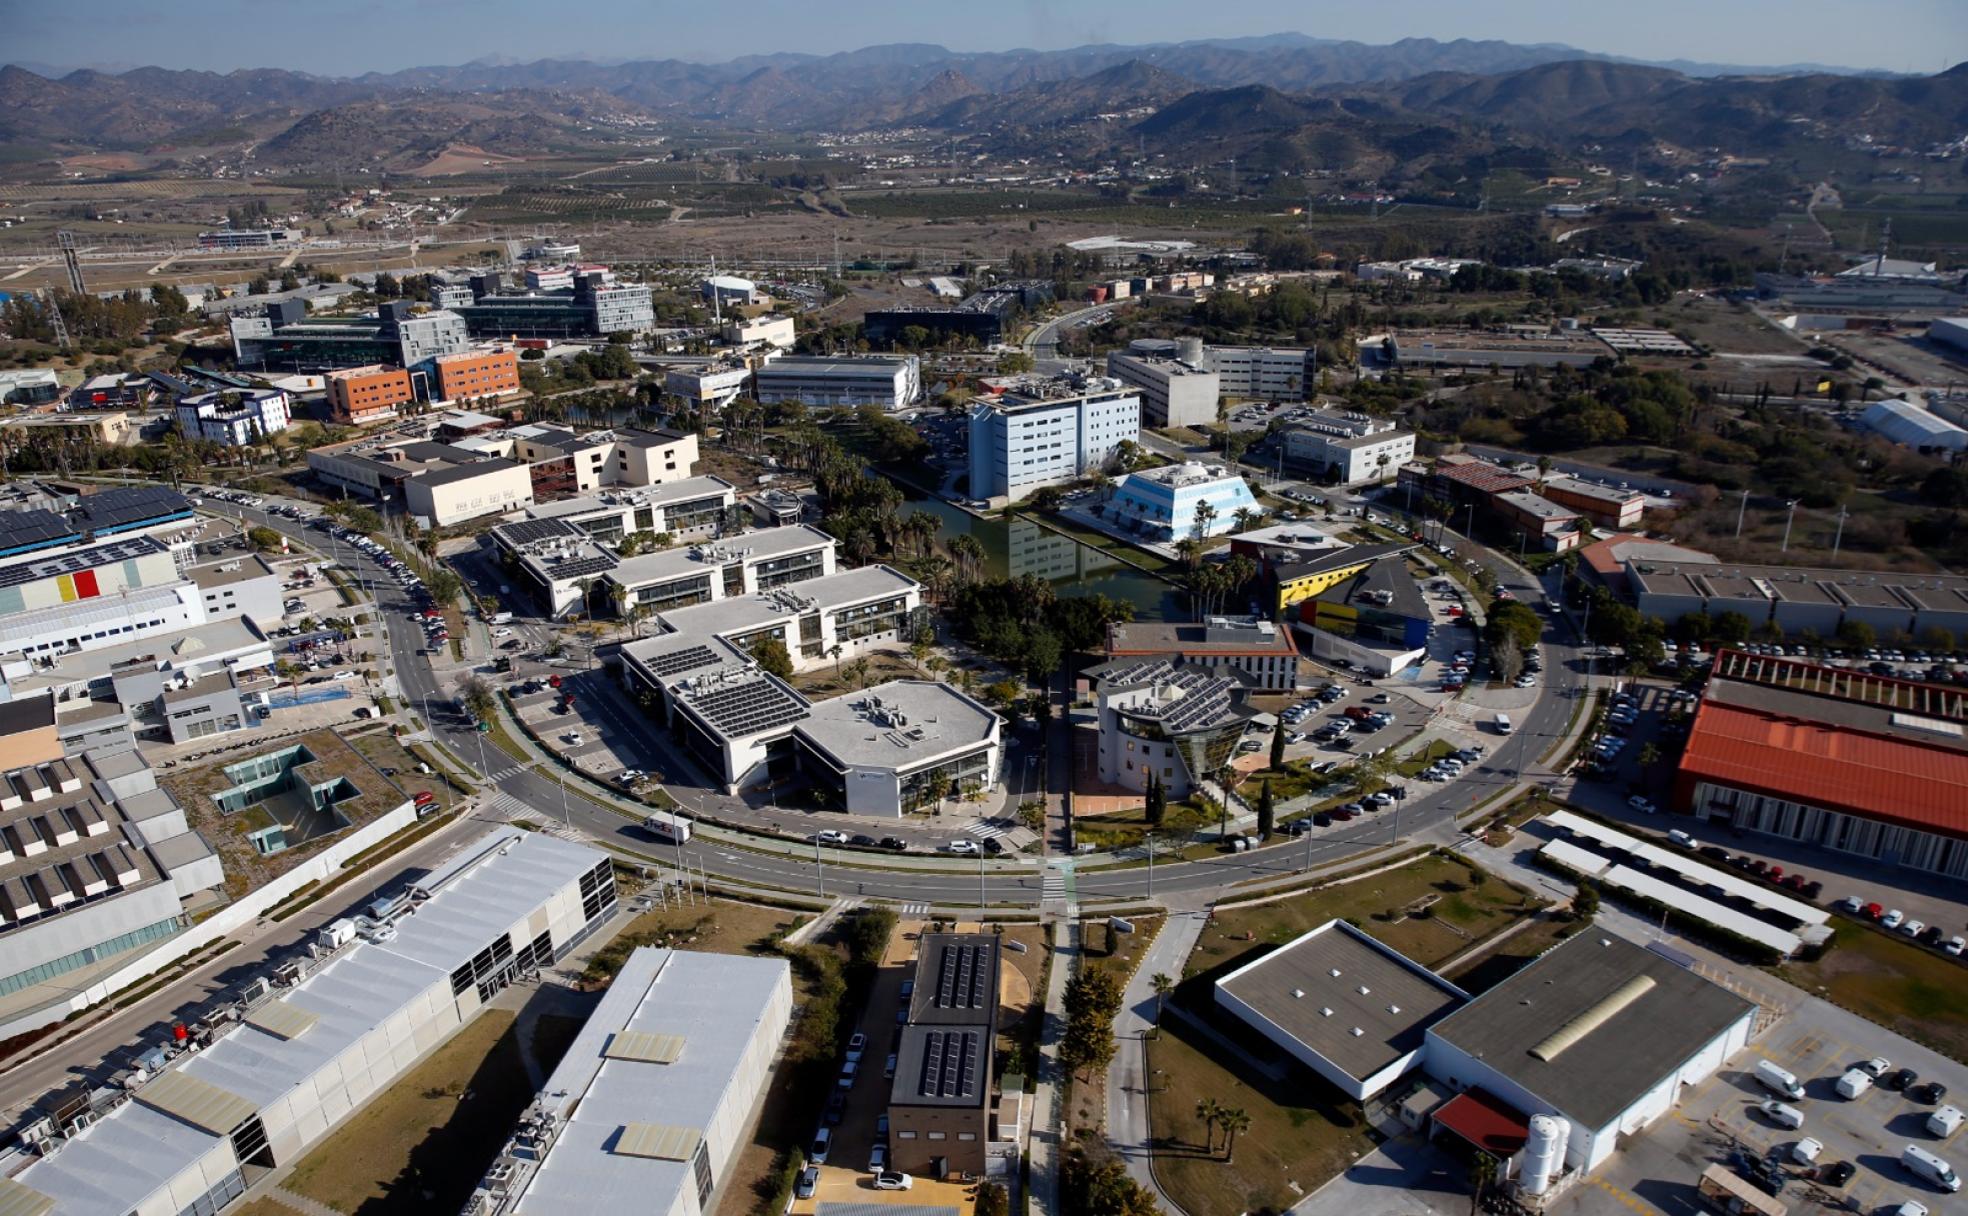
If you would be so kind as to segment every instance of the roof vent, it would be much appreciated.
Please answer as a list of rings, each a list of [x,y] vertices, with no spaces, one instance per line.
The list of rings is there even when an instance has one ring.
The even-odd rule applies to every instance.
[[[1322,1007],[1321,1012],[1321,1016],[1328,1017],[1332,1016],[1333,1010],[1329,1007]]]
[[[1388,1008],[1388,1012],[1394,1015],[1398,1015],[1401,1011],[1400,1007],[1396,1004],[1389,1004]]]
[[[1293,995],[1295,999],[1302,999],[1305,994],[1303,989],[1297,988],[1293,988]]]
[[[1364,996],[1370,994],[1370,988],[1365,985],[1360,985],[1357,990],[1359,994]]]
[[[1356,1026],[1351,1029],[1351,1035],[1354,1037],[1363,1037],[1365,1031],[1361,1028]]]
[[[1339,968],[1332,968],[1329,973],[1331,977],[1337,978],[1342,974]]]

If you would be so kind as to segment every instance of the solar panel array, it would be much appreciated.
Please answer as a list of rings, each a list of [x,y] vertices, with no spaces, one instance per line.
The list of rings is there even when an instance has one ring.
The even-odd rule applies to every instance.
[[[16,511],[0,511],[0,548],[14,548],[51,542],[76,536],[76,531],[61,516],[51,511],[36,508]]]
[[[615,568],[618,562],[609,557],[595,555],[549,565],[549,570],[556,579],[576,579],[604,573]]]
[[[718,686],[690,693],[686,702],[715,729],[726,738],[744,737],[802,720],[809,716],[807,703],[763,677]]]
[[[936,1098],[970,1098],[978,1093],[978,1074],[981,1055],[981,1032],[974,1029],[935,1029],[926,1032],[918,1092],[920,1096]]]
[[[717,661],[718,654],[710,646],[698,644],[646,661],[645,666],[657,677],[666,677]]]
[[[1169,731],[1180,731],[1214,725],[1229,711],[1235,682],[1225,677],[1207,676],[1200,679],[1195,678],[1199,673],[1186,673],[1175,683],[1184,688],[1184,695],[1163,714],[1163,724]]]
[[[515,545],[523,545],[545,540],[566,537],[570,538],[584,535],[580,530],[562,520],[550,518],[535,520],[525,520],[497,526],[496,532]]]
[[[71,516],[79,526],[98,531],[156,518],[191,514],[190,501],[181,493],[164,486],[133,486],[107,490],[80,498]]]
[[[980,1009],[995,1004],[996,994],[990,990],[993,971],[992,963],[995,947],[988,945],[950,945],[944,947],[941,953],[936,1004],[938,1008]]]
[[[38,558],[30,557],[15,564],[0,568],[0,587],[19,586],[64,574],[73,574],[166,550],[164,546],[152,538],[146,536],[122,539],[70,553]]]

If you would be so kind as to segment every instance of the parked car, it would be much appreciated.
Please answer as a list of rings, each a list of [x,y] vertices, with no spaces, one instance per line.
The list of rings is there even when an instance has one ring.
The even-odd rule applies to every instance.
[[[875,1175],[873,1182],[874,1189],[886,1191],[907,1191],[913,1187],[913,1179],[910,1174],[899,1172],[884,1171]]]
[[[977,855],[982,852],[982,847],[976,840],[960,838],[949,842],[947,848],[950,853],[967,856]]]
[[[816,843],[830,845],[843,845],[849,842],[849,834],[843,831],[835,829],[825,829],[814,833],[812,838]]]
[[[800,1199],[808,1199],[813,1197],[816,1192],[819,1173],[817,1166],[809,1165],[800,1172],[796,1185],[795,1196]]]

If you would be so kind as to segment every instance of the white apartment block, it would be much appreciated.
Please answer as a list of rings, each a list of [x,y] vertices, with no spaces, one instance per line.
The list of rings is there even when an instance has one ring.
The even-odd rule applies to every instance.
[[[1106,466],[1122,442],[1139,442],[1142,409],[1140,390],[1110,381],[1094,381],[1069,395],[1047,396],[1057,385],[1039,385],[1031,395],[1009,392],[994,400],[974,405],[969,417],[970,496],[977,499],[1020,499],[1042,486],[1069,482]]]
[[[1415,457],[1415,435],[1389,420],[1347,411],[1321,411],[1282,434],[1286,464],[1348,485],[1373,480],[1392,479],[1399,467]]]

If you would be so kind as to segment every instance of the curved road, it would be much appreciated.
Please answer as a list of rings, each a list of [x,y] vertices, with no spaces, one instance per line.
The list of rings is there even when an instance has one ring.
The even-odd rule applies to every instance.
[[[1050,898],[1056,902],[1139,900],[1153,894],[1215,889],[1250,879],[1275,878],[1389,843],[1398,836],[1447,839],[1456,815],[1516,781],[1527,764],[1535,776],[1537,756],[1568,728],[1574,699],[1584,691],[1579,652],[1569,622],[1561,616],[1548,619],[1546,677],[1535,705],[1522,715],[1514,739],[1494,749],[1464,777],[1445,785],[1411,784],[1412,796],[1393,810],[1250,852],[1184,862],[1142,866],[1054,874]],[[565,816],[572,827],[653,859],[684,864],[736,883],[830,896],[850,894],[947,907],[967,907],[979,898],[992,905],[1038,906],[1047,896],[1047,870],[1072,872],[1071,860],[994,859],[973,870],[954,860],[946,869],[883,869],[881,854],[824,852],[821,858],[742,848],[701,835],[680,850],[660,844],[627,817],[584,796],[584,783],[519,765],[503,753],[488,748],[489,787],[552,822]],[[450,697],[419,652],[422,635],[411,619],[413,605],[383,569],[360,551],[341,546],[333,553],[374,594],[386,623],[391,655],[401,690],[410,701]],[[470,767],[485,741],[454,715],[439,713],[430,726],[450,751]],[[227,503],[222,512],[275,528],[316,549],[324,538],[303,524]],[[1536,606],[1546,598],[1543,587],[1505,560],[1491,555],[1491,567],[1519,599]],[[743,804],[719,794],[705,793],[702,805],[723,815]],[[685,807],[699,802],[691,791]]]

